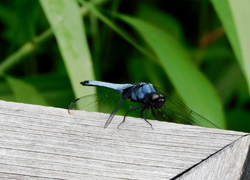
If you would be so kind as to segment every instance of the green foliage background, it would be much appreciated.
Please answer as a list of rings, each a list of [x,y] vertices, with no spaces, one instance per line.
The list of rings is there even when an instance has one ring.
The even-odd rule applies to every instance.
[[[78,0],[42,0],[38,1],[28,0],[20,0],[12,1],[2,0],[0,4],[0,75],[1,79],[0,88],[0,99],[3,100],[45,105],[66,108],[74,98],[88,94],[93,93],[96,89],[83,87],[78,83],[83,80],[94,79],[117,83],[124,83],[149,82],[167,91],[171,94],[179,96],[189,107],[225,129],[229,129],[250,132],[250,103],[249,99],[250,75],[250,53],[248,49],[250,45],[250,13],[247,8],[250,4],[249,0],[240,0],[236,2],[231,0],[178,0],[174,1],[152,0],[136,1],[114,0],[94,0],[90,1]]]

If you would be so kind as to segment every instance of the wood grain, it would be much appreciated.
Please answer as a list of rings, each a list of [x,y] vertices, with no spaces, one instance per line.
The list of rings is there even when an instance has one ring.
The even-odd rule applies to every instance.
[[[201,177],[221,177],[221,173],[230,173],[237,163],[240,170],[243,166],[249,145],[249,136],[241,137],[247,133],[213,129],[155,121],[150,121],[153,125],[154,131],[141,119],[128,117],[125,123],[118,129],[115,127],[121,122],[123,117],[116,116],[108,128],[104,129],[103,127],[107,119],[107,115],[99,113],[91,113],[82,111],[74,112],[74,115],[69,115],[65,109],[0,101],[0,175],[1,179],[76,179],[92,180],[99,179],[105,180],[122,179],[163,180],[174,178],[194,165],[199,164],[177,178],[183,178],[190,179],[191,175],[196,173],[196,178],[200,172],[209,172],[207,176]],[[209,158],[208,157],[218,151],[220,151]],[[204,167],[210,168],[204,170]]]

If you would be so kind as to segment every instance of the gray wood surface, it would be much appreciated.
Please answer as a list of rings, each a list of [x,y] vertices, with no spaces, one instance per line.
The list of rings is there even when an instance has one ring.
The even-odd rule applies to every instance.
[[[237,140],[227,146],[220,151],[204,161],[179,178],[177,179],[184,180],[192,180],[197,179],[216,180],[214,179],[236,180],[241,179],[242,175],[242,169],[244,169],[244,163],[246,159],[249,150],[250,138],[249,136],[243,136]],[[249,178],[244,178],[244,180],[250,178],[248,177]],[[247,171],[250,171],[250,169],[247,169]]]
[[[173,178],[178,179],[225,179],[226,174],[233,174],[236,179],[241,175],[241,171],[248,152],[249,144],[249,136],[241,137],[247,133],[213,129],[155,121],[149,121],[153,124],[154,130],[141,119],[128,117],[123,125],[118,130],[116,127],[122,120],[122,116],[116,116],[110,125],[106,130],[103,127],[108,116],[100,113],[90,113],[82,111],[76,112],[71,115],[64,109],[10,102],[0,101],[0,179],[72,179],[96,180],[94,179],[108,180],[119,179],[164,180]],[[189,169],[191,170],[178,176],[181,173]]]

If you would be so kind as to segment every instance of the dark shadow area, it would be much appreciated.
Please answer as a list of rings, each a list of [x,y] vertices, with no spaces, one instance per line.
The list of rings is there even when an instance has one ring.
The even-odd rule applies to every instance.
[[[250,144],[248,148],[248,153],[246,159],[242,170],[242,174],[240,180],[250,180]]]

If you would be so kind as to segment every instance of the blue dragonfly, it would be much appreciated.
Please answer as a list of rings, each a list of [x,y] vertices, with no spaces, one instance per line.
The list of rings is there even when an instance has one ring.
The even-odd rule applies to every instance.
[[[68,109],[69,113],[75,109],[92,111],[88,109],[95,108],[97,103],[101,103],[97,111],[111,113],[105,124],[104,128],[107,128],[116,114],[122,106],[126,101],[130,101],[130,103],[134,105],[128,109],[125,114],[123,120],[117,127],[118,128],[124,123],[127,115],[130,112],[140,109],[140,115],[151,127],[153,129],[152,125],[147,119],[148,112],[151,111],[154,118],[158,120],[178,123],[195,125],[212,128],[219,128],[217,125],[195,112],[183,104],[178,100],[172,97],[166,93],[153,86],[152,84],[143,82],[135,84],[117,84],[99,81],[88,80],[80,83],[84,86],[92,86],[106,88],[110,89],[111,91],[84,96],[76,99],[70,104]],[[110,109],[107,104],[111,104],[112,112]]]

